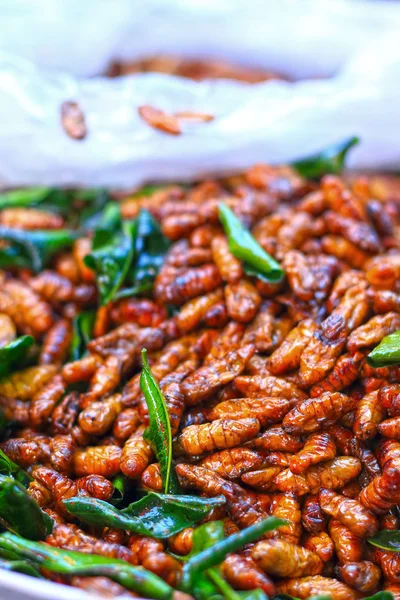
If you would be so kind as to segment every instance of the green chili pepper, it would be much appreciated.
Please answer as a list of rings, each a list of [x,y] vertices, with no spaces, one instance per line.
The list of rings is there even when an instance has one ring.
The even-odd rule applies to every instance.
[[[34,188],[27,188],[7,191],[0,194],[0,208],[33,206],[39,204],[47,198],[52,193],[52,188],[42,187],[36,187]]]
[[[219,217],[228,239],[228,243],[229,249],[234,256],[243,261],[243,267],[246,273],[250,275],[254,275],[262,278],[269,282],[274,283],[280,282],[284,276],[284,271],[277,261],[267,253],[263,249],[251,234],[244,226],[230,208],[225,203],[220,203],[219,208]]]
[[[368,354],[367,359],[368,364],[375,368],[393,365],[400,364],[400,330],[382,338],[384,339]]]
[[[20,560],[4,560],[0,559],[0,568],[4,570],[13,571],[39,578],[42,578],[40,572],[32,565],[29,562]]]
[[[359,143],[359,137],[351,137],[338,144],[333,145],[318,153],[300,160],[293,162],[292,165],[302,177],[311,179],[319,178],[326,174],[339,174],[343,169],[345,165],[345,160],[349,150]]]
[[[148,364],[146,353],[146,349],[142,349],[142,371],[140,379],[140,386],[145,398],[148,409],[150,425],[144,432],[144,436],[152,446],[154,450],[160,466],[164,492],[179,493],[179,485],[175,473],[171,470],[172,460],[172,436],[169,416],[165,400]]]
[[[20,557],[30,560],[34,564],[54,572],[67,575],[88,575],[109,577],[124,587],[137,593],[142,596],[159,600],[172,600],[174,590],[160,578],[142,567],[134,566],[120,559],[112,559],[96,555],[63,550],[41,543],[29,541],[9,533],[0,535],[0,548],[14,553]]]
[[[64,500],[63,503],[69,512],[88,524],[100,526],[108,526],[120,529],[125,529],[132,532],[157,538],[167,538],[196,523],[205,517],[213,507],[223,505],[226,501],[222,495],[215,498],[204,498],[184,495],[176,496],[167,495],[151,492],[138,501],[121,510],[117,509],[110,503],[89,497],[78,496]]]
[[[27,492],[23,485],[11,477],[0,475],[0,514],[3,524],[9,529],[29,539],[36,540],[43,539],[52,532],[53,525],[53,520],[44,512],[43,512],[37,503]]]

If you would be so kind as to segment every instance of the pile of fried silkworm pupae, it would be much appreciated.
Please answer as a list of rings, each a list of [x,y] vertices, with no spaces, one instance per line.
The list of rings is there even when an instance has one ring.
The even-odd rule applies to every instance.
[[[257,165],[240,175],[188,185],[163,185],[143,194],[113,196],[124,220],[134,219],[142,208],[150,212],[170,244],[151,291],[99,305],[95,274],[84,261],[93,244],[89,233],[77,238],[69,248],[55,254],[40,273],[18,265],[1,271],[0,300],[1,345],[23,335],[32,335],[38,352],[33,364],[0,378],[0,407],[8,425],[0,449],[32,478],[26,491],[53,520],[53,532],[42,541],[54,547],[120,559],[151,571],[177,590],[196,529],[209,521],[222,521],[226,537],[274,515],[289,522],[225,557],[218,572],[235,591],[262,589],[266,595],[286,594],[301,599],[317,594],[330,595],[333,600],[358,599],[385,589],[400,599],[400,553],[380,548],[367,542],[382,530],[399,530],[400,476],[400,366],[371,367],[366,358],[384,337],[400,329],[400,205],[398,191],[372,177],[326,175],[318,181],[307,181],[288,167]],[[213,508],[204,519],[166,539],[158,539],[117,528],[90,525],[70,514],[62,502],[80,495],[108,502],[113,497],[115,477],[125,477],[130,503],[146,491],[163,492],[160,465],[145,435],[150,415],[140,384],[142,347],[147,349],[148,363],[166,401],[172,432],[172,467],[183,494],[204,498],[222,496],[225,502]],[[222,201],[285,272],[282,280],[274,284],[247,272],[244,263],[231,252],[217,210]],[[0,211],[0,226],[25,231],[62,229],[63,218],[44,208],[10,208]],[[104,576],[70,576],[42,570],[49,579],[110,596],[137,595]],[[80,359],[69,360],[74,319],[89,309],[95,311],[93,330]]]

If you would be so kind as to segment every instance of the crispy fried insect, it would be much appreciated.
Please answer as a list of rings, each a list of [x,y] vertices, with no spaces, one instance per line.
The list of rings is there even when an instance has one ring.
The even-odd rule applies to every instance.
[[[268,467],[266,468],[245,473],[241,478],[243,482],[257,489],[266,491],[267,490],[276,490],[275,480],[278,474],[282,472],[282,468],[278,467]]]
[[[241,340],[242,340],[245,329],[244,325],[233,321],[228,323],[228,324],[219,335],[204,360],[204,363],[207,364],[212,361],[223,357],[229,353],[233,349],[238,347]]]
[[[90,269],[86,266],[84,262],[84,258],[92,251],[92,240],[88,237],[81,237],[74,241],[72,250],[72,254],[75,261],[80,274],[80,278],[84,281],[88,283],[95,283],[95,275],[94,271]]]
[[[329,233],[342,235],[346,239],[347,239],[358,247],[368,252],[379,252],[380,248],[380,243],[379,238],[374,230],[371,226],[364,222],[357,221],[352,218],[342,216],[332,211],[327,211],[324,216],[324,219]]]
[[[242,278],[238,283],[228,283],[224,289],[226,305],[228,314],[234,321],[242,323],[247,323],[253,320],[255,317],[261,304],[262,299],[257,290],[250,282]]]
[[[323,237],[321,241],[323,250],[329,255],[335,256],[335,257],[344,261],[352,267],[355,268],[361,269],[365,263],[369,258],[368,254],[350,241],[341,236],[335,235],[328,235]]]
[[[107,446],[87,447],[84,449],[76,449],[74,456],[74,465],[76,476],[95,475],[102,475],[105,477],[111,477],[117,474],[120,470],[121,449],[118,446],[108,445]]]
[[[288,220],[281,226],[277,232],[278,258],[281,259],[285,257],[293,249],[298,248],[308,239],[313,235],[314,221],[308,212],[298,211],[289,216]]]
[[[72,327],[70,322],[64,319],[62,319],[53,325],[45,335],[43,341],[39,359],[39,364],[44,365],[56,364],[59,365],[64,361],[70,346],[72,335]]]
[[[50,452],[49,445],[34,441],[35,440],[26,440],[23,438],[12,438],[2,443],[1,448],[8,457],[22,467],[25,468],[36,463],[40,463],[47,462],[50,457]]]
[[[220,273],[221,277],[225,282],[234,283],[240,280],[243,274],[243,269],[240,261],[231,254],[225,236],[217,235],[211,239],[211,249],[213,262],[215,263]]]
[[[28,207],[12,207],[1,210],[0,215],[0,224],[6,227],[25,230],[45,230],[58,229],[62,227],[64,222],[62,217],[52,212]]]
[[[324,594],[329,595],[336,600],[356,600],[357,597],[356,592],[343,583],[331,578],[316,575],[308,577],[286,579],[277,583],[276,586],[277,593],[288,594],[301,599],[305,599],[311,596]]]
[[[349,530],[346,526],[341,524],[338,520],[331,519],[329,523],[329,534],[334,544],[336,555],[340,563],[357,562],[362,560],[364,549],[364,541],[359,537]]]
[[[245,473],[261,466],[264,458],[256,452],[247,448],[241,447],[239,448],[233,448],[212,454],[201,460],[200,465],[212,471],[226,479],[236,479],[241,477]]]
[[[186,404],[190,406],[195,404],[211,396],[217,389],[235,379],[244,369],[248,360],[253,356],[255,349],[252,344],[248,344],[237,350],[230,351],[223,359],[216,359],[201,367],[187,377],[181,384],[181,390],[185,394]]]
[[[339,521],[343,525],[344,525],[353,533],[357,536],[364,538],[374,536],[378,529],[378,522],[375,516],[359,502],[353,499],[347,498],[335,493],[331,490],[322,488],[319,495],[320,505],[323,511]]]
[[[123,474],[132,479],[136,479],[140,477],[153,458],[153,452],[148,442],[143,439],[144,426],[140,426],[130,437],[125,443],[121,455],[120,467]]]
[[[89,381],[94,374],[100,363],[100,359],[96,356],[90,353],[88,356],[82,358],[82,359],[65,364],[62,368],[61,373],[64,380],[67,384],[74,384],[83,381]]]
[[[400,295],[390,290],[373,290],[373,308],[374,312],[380,314],[384,314],[391,311],[398,312],[400,311]]]
[[[321,573],[323,569],[323,563],[317,554],[299,546],[290,543],[280,539],[272,539],[258,542],[254,545],[251,555],[253,559],[260,568],[268,574],[283,577],[298,577],[306,575],[315,575]]]
[[[0,347],[1,347],[11,342],[15,339],[16,335],[16,328],[12,320],[8,315],[4,313],[0,313]]]
[[[131,322],[136,324],[141,327],[157,327],[168,317],[164,307],[146,298],[137,298],[133,297],[120,300],[113,304],[111,310],[111,320],[117,325],[121,325],[127,322]]]
[[[45,270],[29,280],[30,287],[45,300],[52,304],[71,302],[76,302],[84,305],[92,303],[96,298],[96,288],[90,284],[81,284],[75,285],[67,278],[54,271],[49,270]]]
[[[400,416],[400,384],[390,384],[380,388],[378,394],[378,400],[380,404],[383,408],[387,410],[389,416]]]
[[[273,352],[268,361],[268,370],[274,375],[279,375],[293,370],[299,367],[301,355],[316,329],[316,324],[310,319],[305,319],[298,324],[288,335],[279,347]]]
[[[65,387],[61,375],[57,374],[33,396],[29,409],[29,414],[31,423],[33,426],[38,428],[46,423],[57,403],[65,392]]]
[[[306,493],[316,494],[322,486],[331,489],[339,489],[347,483],[359,475],[361,468],[361,464],[358,459],[351,457],[338,457],[332,460],[312,466],[306,471],[299,475],[295,475],[288,469],[281,472],[275,479],[274,483],[277,489],[283,492],[290,492],[300,495]]]
[[[367,508],[374,513],[379,515],[385,513],[400,501],[400,472],[396,469],[389,469],[386,471],[384,470],[383,474],[374,478],[361,492],[359,498],[360,502]]]
[[[78,421],[81,428],[87,433],[99,436],[104,435],[112,426],[117,416],[122,411],[121,394],[115,394],[102,401],[96,401],[91,403],[80,413]]]
[[[76,392],[71,392],[56,406],[51,415],[52,427],[51,427],[53,435],[60,434],[67,434],[71,432],[81,408],[81,402],[79,394]]]
[[[282,422],[283,427],[287,432],[300,435],[305,432],[313,432],[332,425],[336,422],[345,414],[355,409],[357,405],[355,398],[338,392],[324,392],[320,397],[312,398],[300,402],[286,414]]]
[[[303,447],[303,442],[298,438],[288,433],[279,425],[273,425],[252,441],[251,445],[260,450],[266,450],[288,452],[295,452],[299,450]]]
[[[400,257],[398,253],[396,254],[390,255],[377,256],[373,258],[364,266],[366,273],[366,277],[369,283],[378,289],[385,289],[392,290],[396,289],[396,282],[398,281],[400,274]]]
[[[299,499],[295,496],[290,494],[275,494],[270,508],[271,515],[280,518],[288,520],[288,525],[283,525],[277,530],[271,532],[271,537],[279,537],[293,544],[299,544],[302,531],[301,516],[301,512]],[[270,537],[266,535],[265,537]]]
[[[166,581],[170,586],[176,586],[181,577],[182,566],[180,562],[170,555],[164,552],[154,552],[145,556],[142,562],[142,566],[150,571],[151,571]]]
[[[23,426],[28,425],[29,421],[29,404],[24,401],[9,398],[1,397],[0,395],[0,405],[3,416],[6,421],[12,421],[16,424]]]
[[[240,375],[235,378],[235,387],[241,392],[249,397],[254,397],[271,396],[284,398],[301,400],[306,398],[306,394],[293,383],[282,378],[268,375],[264,376],[246,376]]]
[[[317,554],[321,560],[325,563],[331,560],[333,556],[334,552],[334,545],[330,537],[325,531],[320,531],[322,532],[308,534],[305,538],[303,543],[305,548]]]
[[[175,267],[195,266],[199,266],[206,263],[210,263],[212,258],[210,249],[207,248],[191,247],[186,239],[181,239],[174,244],[169,250],[164,261],[164,265]],[[185,216],[179,214],[174,216],[177,220],[176,222],[171,218],[170,222],[174,224],[175,228],[178,223],[184,224]],[[198,211],[192,215],[197,219],[199,215]],[[181,215],[184,220],[180,221]]]
[[[352,588],[361,592],[368,593],[374,593],[378,588],[382,573],[380,568],[375,564],[369,561],[362,561],[360,562],[350,562],[343,565],[338,565],[335,569],[335,574],[340,577],[341,580]]]
[[[400,314],[394,312],[390,312],[383,315],[377,315],[371,318],[366,324],[359,327],[350,334],[347,343],[347,347],[350,352],[354,352],[359,349],[376,345],[381,341],[383,337],[395,331],[400,328]]]
[[[112,433],[118,441],[122,442],[128,439],[136,430],[140,422],[140,417],[138,411],[134,408],[127,408],[120,412],[115,419],[114,424],[112,429]]]
[[[374,559],[378,563],[382,570],[383,574],[387,581],[394,583],[400,584],[400,553],[398,552],[385,551],[377,548],[375,548]]]
[[[143,472],[141,477],[144,487],[157,492],[161,492],[163,488],[161,472],[159,463],[150,464]]]
[[[53,320],[51,308],[49,304],[42,301],[38,295],[29,287],[20,281],[14,280],[7,280],[2,286],[0,292],[0,312],[5,313],[13,320],[18,330],[25,334],[30,334],[39,339],[49,328],[52,324]]]
[[[175,554],[184,555],[189,554],[192,549],[192,541],[194,529],[195,528],[189,527],[184,529],[180,532],[168,538],[168,546],[169,550]]]
[[[291,250],[284,255],[283,264],[291,290],[296,297],[304,302],[308,302],[312,300],[315,302],[322,302],[328,293],[331,286],[333,277],[337,274],[337,261],[332,257],[305,255],[301,252],[297,250]]]
[[[38,466],[33,469],[32,474],[35,480],[42,484],[47,489],[51,492],[52,496],[57,503],[59,508],[61,508],[63,515],[64,513],[61,502],[62,500],[76,496],[78,492],[78,485],[68,477],[50,468],[43,466]]]
[[[292,473],[298,474],[303,472],[308,469],[311,465],[326,461],[334,458],[336,454],[336,446],[332,437],[327,433],[318,433],[308,437],[303,448],[303,449],[289,459],[289,467]]]
[[[161,269],[155,280],[154,289],[155,298],[163,303],[181,305],[186,301],[209,292],[219,286],[221,282],[221,278],[217,267],[213,264],[205,264],[201,266],[188,268],[187,267],[177,268],[165,266]]]
[[[182,306],[176,318],[176,322],[180,330],[184,333],[192,331],[199,325],[209,309],[223,299],[223,291],[219,288],[206,294],[190,300]]]
[[[213,407],[207,415],[207,419],[211,421],[215,419],[227,418],[234,419],[240,419],[252,417],[258,419],[262,427],[281,421],[281,420],[294,404],[296,400],[276,397],[265,397],[263,398],[240,398],[223,401]]]
[[[53,499],[52,493],[47,488],[37,481],[33,479],[29,484],[27,491],[31,497],[32,496],[42,509],[48,506],[52,503]]]
[[[121,372],[121,360],[116,356],[110,355],[105,359],[104,363],[99,366],[95,372],[90,382],[89,389],[86,396],[85,403],[86,406],[95,400],[113,392],[120,382]]]
[[[310,396],[313,397],[319,396],[324,392],[329,392],[340,391],[349,386],[356,380],[365,357],[361,352],[357,352],[354,354],[347,353],[339,357],[333,369],[325,379],[314,385],[312,387],[310,391]]]
[[[69,475],[73,472],[73,460],[75,448],[75,442],[71,435],[59,435],[52,438],[51,445],[51,455],[50,460],[52,468],[61,473]]]
[[[177,433],[184,410],[185,406],[185,400],[183,392],[182,393],[180,382],[176,381],[165,382],[167,383],[161,383],[160,387],[166,403],[170,420],[171,430],[173,436]],[[183,379],[187,372],[182,373],[182,379]]]
[[[43,365],[30,367],[25,369],[11,374],[4,378],[0,382],[0,395],[10,399],[15,398],[25,401],[30,399],[47,383],[52,379],[56,371],[56,367],[53,365]]]
[[[106,598],[112,598],[120,596],[132,597],[131,593],[127,592],[127,590],[115,582],[106,577],[94,576],[90,577],[75,576],[70,579],[70,584],[74,587],[81,589],[89,594]]]
[[[78,487],[79,493],[85,493],[95,498],[106,501],[110,499],[113,495],[114,487],[110,481],[104,477],[100,475],[88,475],[75,480]]]
[[[395,418],[388,419],[381,422],[378,426],[378,430],[380,434],[384,436],[389,438],[400,439],[400,417],[393,417]]]
[[[249,557],[244,557],[237,554],[229,554],[220,567],[222,574],[235,589],[246,590],[260,589],[269,595],[275,594],[275,587],[273,583],[265,574],[262,570],[258,568],[253,559]]]
[[[322,532],[325,528],[327,520],[325,515],[323,513],[320,504],[318,495],[309,495],[305,500],[303,505],[302,514],[302,524],[305,529],[310,533],[316,534]]]
[[[176,472],[182,487],[190,489],[196,489],[210,497],[216,496],[220,494],[225,496],[228,510],[233,520],[242,528],[247,527],[266,518],[267,514],[259,505],[254,503],[253,497],[239,485],[230,481],[225,480],[210,470],[195,465],[183,464],[176,465]]]
[[[250,418],[241,420],[223,419],[218,419],[212,422],[201,425],[193,425],[188,427],[183,430],[179,438],[180,443],[186,453],[195,456],[201,454],[238,446],[254,438],[259,433],[260,425],[257,419]]]

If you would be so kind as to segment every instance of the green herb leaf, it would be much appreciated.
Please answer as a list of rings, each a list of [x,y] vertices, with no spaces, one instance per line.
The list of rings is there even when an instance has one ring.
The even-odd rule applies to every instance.
[[[26,353],[26,350],[34,344],[34,337],[27,335],[18,338],[0,348],[0,378],[1,378],[9,374],[14,367],[20,366],[21,360]]]
[[[314,179],[319,178],[326,174],[339,174],[343,169],[345,165],[345,160],[349,150],[359,143],[359,137],[351,137],[338,144],[333,145],[318,153],[300,160],[293,162],[292,165],[303,178]]]
[[[69,512],[86,523],[93,525],[109,526],[119,529],[125,529],[132,532],[153,537],[159,539],[166,538],[194,524],[204,518],[214,506],[224,505],[225,499],[221,496],[214,498],[204,498],[193,496],[175,496],[158,494],[151,492],[138,501],[131,504],[123,510],[118,510],[109,503],[93,498],[79,496],[67,499],[63,503]]]
[[[367,359],[368,364],[375,368],[400,364],[400,330],[389,335],[385,336],[379,344],[368,354]]]
[[[92,253],[86,256],[84,259],[85,264],[96,273],[97,284],[100,295],[102,305],[105,305],[112,301],[120,288],[123,284],[132,263],[134,255],[134,247],[137,225],[137,221],[128,221],[123,223],[122,227],[122,231],[111,237],[107,231],[103,229],[97,230],[94,241]]]
[[[142,567],[134,566],[120,559],[111,559],[102,556],[58,549],[47,544],[29,541],[9,533],[0,535],[0,548],[13,552],[22,558],[28,559],[40,567],[57,573],[69,575],[88,575],[109,577],[127,589],[135,592],[142,596],[159,600],[172,600],[174,590],[160,578]]]
[[[115,506],[120,505],[124,499],[127,490],[128,482],[127,478],[123,474],[118,474],[112,481],[114,487],[114,491],[111,500],[110,498],[110,503]]]
[[[391,551],[400,552],[400,530],[380,530],[374,537],[368,538],[368,542],[373,545],[386,550]]]
[[[15,463],[0,449],[0,475],[12,477],[20,483],[25,487],[28,487],[29,483],[34,479],[30,475]]]
[[[11,477],[0,475],[0,513],[3,524],[9,529],[28,539],[39,540],[44,538],[51,533],[53,526],[53,521],[47,514],[43,512],[35,500],[28,494],[23,485]]]
[[[91,310],[89,311],[84,311],[75,316],[72,322],[73,332],[70,350],[70,361],[79,360],[86,352],[87,344],[91,341],[93,334],[93,329],[96,316],[96,310]]]
[[[163,235],[160,227],[149,211],[142,209],[139,214],[138,219],[138,227],[135,250],[136,256],[136,262],[132,273],[129,278],[133,288],[139,288],[146,284],[152,287],[154,280],[160,269],[164,261],[165,255],[171,244],[169,240]]]
[[[42,578],[40,572],[28,562],[20,560],[10,561],[0,559],[0,568],[4,570],[11,571],[19,572],[28,575],[39,578]]]
[[[244,226],[230,208],[224,203],[220,203],[219,208],[219,217],[224,230],[227,236],[229,248],[232,254],[237,258],[243,261],[244,269],[250,271],[252,275],[260,275],[269,282],[274,283],[280,282],[284,276],[284,271],[274,258],[267,254],[251,234]]]
[[[395,600],[395,599],[394,595],[390,592],[386,591],[381,591],[377,593],[364,599],[365,600]]]
[[[171,470],[172,460],[172,436],[169,415],[165,401],[157,382],[152,373],[148,363],[145,348],[142,351],[142,371],[140,379],[140,387],[144,395],[148,409],[150,423],[144,434],[145,439],[151,444],[153,448],[160,466],[164,492],[179,493],[179,485],[175,473]]]
[[[79,234],[73,231],[65,229],[53,230],[43,230],[25,231],[0,226],[0,239],[7,241],[10,245],[9,248],[2,249],[0,253],[0,266],[5,267],[15,266],[20,267],[29,267],[36,271],[40,271],[52,257],[63,249],[70,247]]]
[[[265,532],[273,530],[288,523],[285,520],[274,517],[268,517],[268,518],[226,538],[217,542],[211,547],[207,548],[198,554],[192,557],[183,567],[182,580],[182,589],[190,593],[196,579],[202,572],[220,564],[228,554],[238,550],[248,543],[255,541],[262,536]]]
[[[0,209],[12,207],[20,207],[33,206],[39,204],[47,198],[52,192],[52,188],[42,187],[36,187],[34,188],[26,188],[8,191],[0,194]]]

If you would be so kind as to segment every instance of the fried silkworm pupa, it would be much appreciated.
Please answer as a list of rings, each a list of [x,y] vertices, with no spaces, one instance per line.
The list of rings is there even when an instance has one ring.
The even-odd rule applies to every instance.
[[[300,450],[304,445],[300,438],[293,436],[288,433],[279,425],[273,425],[254,439],[251,443],[253,447],[259,450],[263,450],[287,452],[295,452]]]
[[[304,319],[291,331],[281,344],[271,355],[268,361],[268,370],[274,375],[280,375],[294,370],[299,367],[301,355],[315,331],[317,326],[312,319]]]
[[[75,442],[71,435],[55,435],[51,441],[51,454],[50,458],[51,466],[57,471],[66,475],[70,475],[73,470],[73,462],[75,447],[76,447]]]
[[[282,468],[278,467],[267,467],[267,468],[256,470],[243,474],[241,478],[244,483],[253,487],[260,490],[276,490],[275,479],[282,471]]]
[[[45,444],[31,440],[26,440],[23,438],[12,438],[2,443],[1,448],[6,455],[13,461],[23,468],[28,467],[36,463],[47,462],[50,457],[49,447]]]
[[[305,548],[311,551],[316,553],[324,563],[328,562],[332,559],[334,552],[334,545],[330,537],[325,531],[323,531],[316,533],[312,533],[305,536],[303,544]]]
[[[272,575],[282,577],[299,577],[307,575],[316,575],[321,573],[323,569],[323,563],[317,554],[304,548],[290,543],[280,539],[272,539],[258,542],[254,545],[251,555],[256,564],[265,572]]]
[[[70,322],[64,319],[62,319],[53,325],[45,335],[43,341],[41,352],[39,358],[39,364],[44,365],[56,364],[60,365],[65,359],[71,343],[72,335],[72,327]]]
[[[374,593],[378,588],[382,573],[380,567],[369,561],[362,561],[360,562],[349,562],[343,565],[337,565],[335,569],[335,573],[341,580],[352,588],[360,592],[367,593]]]
[[[96,401],[91,403],[80,413],[78,421],[81,428],[87,433],[98,436],[104,435],[112,426],[117,416],[122,411],[121,394],[115,394],[102,401]]]
[[[306,394],[293,383],[282,378],[273,376],[261,376],[257,375],[253,376],[248,376],[238,375],[235,380],[235,387],[246,396],[251,397],[273,396],[282,398],[302,400],[306,398]]]
[[[41,365],[26,368],[20,371],[17,371],[7,376],[0,381],[0,395],[11,399],[16,398],[24,401],[29,400],[47,383],[48,383],[55,374],[57,368],[53,365]]]
[[[113,426],[112,431],[113,436],[120,442],[126,441],[136,430],[140,422],[140,416],[136,408],[126,408],[116,416]]]
[[[248,448],[241,447],[237,448],[233,448],[214,453],[201,460],[200,465],[212,471],[226,479],[236,479],[241,477],[245,473],[261,466],[263,458],[260,454]]]
[[[345,526],[341,524],[338,520],[332,519],[329,523],[329,534],[334,544],[336,554],[340,563],[357,562],[361,561],[364,553],[364,541],[353,533]]]
[[[208,420],[212,421],[216,419],[226,418],[230,419],[257,418],[262,428],[273,423],[280,422],[287,413],[295,404],[295,400],[276,397],[262,397],[260,398],[240,398],[227,400],[218,404],[211,409],[207,416]]]
[[[239,446],[255,437],[259,433],[260,425],[257,419],[243,419],[239,420],[225,419],[219,419],[212,422],[201,425],[193,425],[188,427],[183,430],[179,438],[179,442],[186,453],[192,455],[199,455],[207,452],[211,452]]]
[[[332,437],[327,433],[318,433],[310,436],[306,441],[303,449],[289,459],[289,467],[292,473],[298,474],[304,472],[312,465],[332,459],[336,456],[336,446]]]
[[[114,490],[114,486],[109,480],[104,477],[100,475],[88,475],[75,480],[78,487],[79,493],[85,493],[95,498],[106,501],[112,497]]]
[[[270,532],[272,537],[278,537],[284,539],[289,542],[295,544],[299,544],[302,531],[301,516],[301,512],[299,499],[295,496],[290,494],[274,494],[270,509],[271,515],[280,518],[285,519],[289,521],[288,525],[283,525],[277,530]],[[269,537],[269,535],[265,535],[265,537]]]
[[[235,589],[246,590],[260,589],[269,595],[275,594],[275,587],[273,583],[250,557],[244,557],[237,554],[229,554],[220,567],[222,574]]]
[[[319,498],[318,494],[316,495],[310,495],[305,499],[302,510],[302,524],[304,528],[307,532],[315,534],[323,531],[326,525],[327,519],[322,510],[320,505]]]
[[[168,538],[168,548],[172,553],[182,555],[186,555],[190,553],[192,549],[192,541],[194,529],[195,528],[189,527],[184,529],[178,533]]]
[[[140,426],[130,437],[125,443],[121,455],[120,467],[123,474],[131,479],[135,479],[139,478],[150,463],[153,458],[153,452],[149,444],[143,437],[144,426]]]
[[[356,535],[363,538],[372,537],[378,531],[378,522],[373,513],[364,507],[361,503],[356,500],[344,497],[335,493],[331,490],[325,489],[321,489],[319,495],[321,509],[345,526]]]
[[[162,492],[163,487],[162,480],[161,472],[159,463],[153,463],[148,466],[143,472],[141,477],[144,487],[156,492]]]
[[[262,299],[255,286],[245,279],[241,279],[238,283],[228,283],[224,288],[227,311],[230,317],[235,321],[242,323],[248,323],[254,319],[261,304]]]
[[[114,476],[119,473],[120,467],[121,449],[117,446],[110,445],[106,446],[87,447],[84,449],[76,449],[74,456],[74,467],[76,475],[79,477],[87,475],[101,475],[108,478]]]
[[[373,438],[377,433],[379,424],[385,417],[386,411],[382,406],[379,400],[379,391],[375,390],[364,396],[359,402],[357,406],[355,420],[353,428],[354,434],[359,440],[365,440]]]
[[[353,397],[337,392],[325,392],[320,396],[315,398],[311,398],[298,403],[284,418],[282,422],[283,427],[288,433],[297,434],[301,434],[307,432],[311,433],[333,424],[339,420],[344,414],[353,410],[357,406],[357,402]]]
[[[57,403],[65,392],[65,386],[61,375],[57,374],[33,396],[29,409],[29,413],[31,424],[35,427],[39,428],[46,423]]]
[[[356,600],[358,597],[355,591],[343,583],[331,578],[316,575],[306,577],[286,579],[277,583],[276,586],[277,593],[288,594],[301,599],[305,599],[311,596],[324,594],[329,595],[336,600]]]
[[[362,325],[352,332],[349,337],[347,343],[348,350],[353,353],[361,348],[372,347],[376,345],[386,336],[400,328],[400,315],[395,312],[389,312],[383,315],[377,315],[371,318],[366,324]]]

